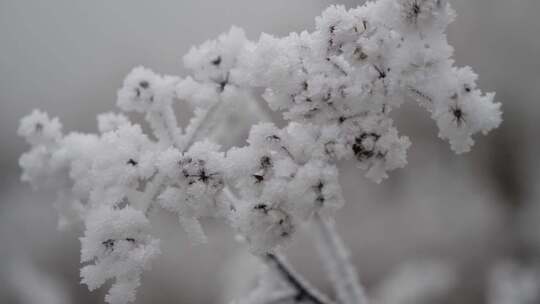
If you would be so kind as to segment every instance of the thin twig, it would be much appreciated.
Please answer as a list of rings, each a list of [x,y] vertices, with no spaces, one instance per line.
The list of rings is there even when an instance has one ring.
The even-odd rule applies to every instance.
[[[313,287],[308,284],[306,280],[300,277],[283,259],[272,253],[268,253],[265,255],[265,259],[274,266],[276,270],[280,273],[284,280],[290,284],[296,291],[296,295],[294,297],[295,301],[299,302],[302,301],[308,301],[314,304],[333,304],[330,300],[320,292]]]
[[[421,99],[421,102],[426,102],[429,104],[433,104],[433,98],[429,96],[424,92],[423,92],[417,88],[416,88],[412,86],[407,86],[407,88],[411,94],[412,94],[416,97]]]
[[[317,212],[314,216],[315,231],[317,242],[317,247],[320,253],[323,262],[330,277],[340,304],[367,304],[368,302],[365,291],[358,279],[355,267],[351,262],[346,247],[332,224],[323,220]]]
[[[138,208],[142,211],[146,213],[149,209],[152,202],[161,189],[163,184],[165,180],[165,175],[158,172],[151,181],[147,182],[145,189],[141,198],[137,203]]]
[[[219,107],[221,101],[216,102],[207,109],[203,115],[204,115],[197,123],[193,130],[190,130],[190,128],[186,128],[186,132],[182,147],[180,147],[180,151],[184,152],[189,149],[189,148],[194,142],[199,137],[200,133],[204,126],[213,115]]]
[[[171,138],[171,142],[178,148],[182,144],[181,137],[182,130],[178,125],[177,118],[172,106],[167,106],[162,114],[165,122],[165,126],[168,131],[168,133]]]

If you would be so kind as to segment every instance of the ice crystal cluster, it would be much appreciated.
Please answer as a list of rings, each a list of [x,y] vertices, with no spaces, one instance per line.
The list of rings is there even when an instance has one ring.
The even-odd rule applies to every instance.
[[[242,29],[233,27],[229,32],[190,50],[183,62],[191,72],[189,77],[163,76],[142,67],[135,68],[126,78],[118,94],[117,104],[122,111],[142,113],[153,134],[147,135],[123,114],[107,113],[98,116],[99,134],[63,133],[60,121],[37,109],[22,120],[18,133],[33,147],[21,157],[22,179],[37,187],[55,187],[59,192],[57,204],[61,226],[83,226],[81,280],[93,290],[109,279],[115,280],[106,298],[108,303],[126,303],[133,300],[142,272],[159,253],[159,242],[151,235],[148,214],[156,208],[163,208],[178,215],[180,223],[195,242],[205,242],[205,235],[198,219],[210,217],[223,219],[237,231],[256,255],[272,252],[291,239],[299,225],[315,214],[327,216],[343,205],[337,166],[339,160],[354,160],[370,180],[381,182],[391,170],[404,167],[410,140],[398,133],[391,115],[405,101],[415,101],[428,110],[438,128],[439,137],[448,140],[455,153],[468,152],[473,144],[472,136],[479,132],[486,133],[501,123],[500,104],[493,102],[494,94],[483,94],[476,86],[476,74],[468,67],[455,67],[444,30],[454,18],[454,12],[445,0],[381,0],[348,10],[341,6],[331,6],[317,18],[314,32],[293,33],[281,39],[264,33],[257,42],[247,40]],[[261,113],[259,100],[264,100],[270,109],[282,113],[287,125],[262,123],[252,126],[246,146],[224,150],[211,139],[237,135],[225,126],[229,116],[239,109],[257,115]],[[173,109],[174,103],[185,103],[193,108],[193,117],[185,129],[180,128]]]

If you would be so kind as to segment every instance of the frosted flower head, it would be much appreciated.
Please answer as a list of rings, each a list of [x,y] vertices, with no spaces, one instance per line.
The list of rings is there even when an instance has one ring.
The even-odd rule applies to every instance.
[[[247,85],[265,87],[264,98],[272,109],[284,111],[284,119],[304,124],[311,123],[322,128],[341,123],[352,118],[386,116],[404,101],[403,93],[408,92],[435,114],[434,118],[441,129],[440,136],[449,140],[454,150],[458,152],[466,152],[472,143],[470,136],[477,132],[486,132],[498,125],[500,115],[491,95],[484,95],[475,89],[476,75],[467,69],[453,68],[452,51],[441,31],[453,19],[453,12],[445,0],[401,0],[397,2],[383,0],[348,11],[342,6],[330,6],[317,20],[317,30],[312,33],[291,34],[281,39],[263,34],[254,48],[247,49],[245,61],[240,70],[249,75]],[[379,169],[372,171],[372,179],[379,180],[385,176],[384,170],[403,166],[405,158],[402,153],[391,158],[391,162],[378,164]],[[350,145],[355,146],[360,160],[371,158],[371,147],[377,139],[369,137],[360,139]],[[460,102],[464,105],[450,101],[457,93],[441,96],[444,88],[457,87],[460,99],[474,98],[471,102]],[[463,122],[466,114],[471,116],[470,127],[458,130],[450,125],[449,121]],[[394,139],[397,144],[392,151],[405,150],[409,142]],[[452,74],[458,74],[458,86]],[[476,109],[464,109],[470,106]]]
[[[225,186],[224,178],[223,157],[223,153],[219,152],[219,146],[206,141],[195,143],[187,152],[183,153],[173,149],[166,151],[161,157],[159,168],[161,172],[167,175],[170,186],[167,193],[160,197],[160,204],[164,207],[185,216],[200,217],[207,216],[211,216],[219,209],[217,196]]]
[[[378,182],[387,177],[386,172],[403,167],[406,163],[406,152],[410,145],[410,140],[406,137],[399,137],[397,130],[392,125],[392,120],[381,116],[372,116],[367,118],[354,118],[344,122],[342,128],[344,137],[349,151],[356,160],[359,167],[368,170],[366,176],[374,181]]]
[[[124,198],[127,189],[136,189],[141,181],[151,176],[155,170],[154,160],[155,156],[154,146],[144,134],[138,125],[124,125],[117,130],[103,134],[99,141],[98,148],[99,153],[92,156],[90,171],[80,178],[86,180],[88,185],[91,185],[91,200],[95,203],[99,203],[116,204]]]
[[[98,154],[100,143],[100,137],[94,134],[85,134],[73,132],[67,135],[60,141],[60,145],[53,155],[53,159],[65,160],[68,171],[68,177],[73,183],[72,191],[79,197],[87,198],[92,187],[92,180],[88,174],[92,169],[92,165],[94,161],[94,156]]]
[[[101,139],[101,146],[100,148],[108,152],[106,157],[96,157],[93,165],[93,169],[98,174],[103,174],[100,178],[114,177],[117,181],[122,182],[129,183],[133,178],[138,177],[142,178],[147,177],[153,173],[152,159],[145,158],[146,153],[152,154],[153,146],[147,136],[142,133],[142,131],[138,125],[125,125],[117,130],[105,133]],[[125,177],[119,177],[118,174],[106,174],[105,171],[119,169],[118,173],[125,172]]]
[[[339,55],[345,51],[344,48],[346,44],[351,44],[359,39],[360,35],[366,31],[367,26],[364,19],[357,17],[340,4],[335,6],[331,6],[324,10],[321,16],[316,18],[316,29],[321,34],[320,38],[326,40],[325,42],[328,54]]]
[[[495,95],[494,93],[483,94],[480,90],[476,89],[476,75],[469,67],[460,69],[454,69],[449,79],[451,89],[443,91],[446,95],[446,99],[442,99],[434,107],[433,117],[436,119],[439,130],[439,136],[444,139],[448,139],[452,149],[457,153],[469,152],[471,147],[474,143],[472,136],[476,133],[480,132],[486,134],[493,129],[499,126],[502,121],[501,116],[500,104],[493,102]]]
[[[243,58],[242,66],[236,72],[244,85],[265,88],[267,92],[263,96],[273,110],[282,110],[290,107],[291,99],[301,89],[306,78],[306,72],[303,68],[301,54],[303,49],[300,36],[296,34],[292,34],[287,37],[280,39],[267,34],[262,34],[259,40],[254,47],[247,50]]]
[[[145,112],[152,104],[155,100],[155,88],[159,80],[159,76],[150,70],[143,67],[137,67],[131,71],[125,79],[123,86],[118,92],[118,106],[125,111],[130,111]]]
[[[181,171],[181,177],[185,178],[186,182],[189,184],[197,183],[199,182],[217,191],[221,190],[223,186],[223,153],[219,152],[220,146],[207,141],[202,141],[194,144],[183,156],[180,160],[179,164]]]
[[[253,147],[258,149],[279,150],[283,144],[282,140],[283,136],[283,132],[272,123],[260,123],[252,127],[247,142]]]
[[[223,179],[222,172],[218,171],[214,171],[208,168],[205,160],[200,158],[195,159],[189,155],[182,158],[179,162],[179,166],[181,169],[181,177],[184,178],[187,185],[192,186],[196,184],[201,185],[215,193],[223,188]]]
[[[231,82],[230,70],[235,67],[237,63],[238,57],[245,47],[248,42],[242,29],[236,27],[232,27],[229,32],[221,35],[215,40],[210,40],[197,47],[192,47],[188,53],[184,56],[183,60],[185,67],[191,70],[196,80],[203,82],[210,82],[215,84],[219,91],[223,91],[226,85]]]
[[[29,115],[24,117],[21,121],[18,131],[18,135],[24,137],[29,144],[33,145],[46,144],[52,144],[58,141],[62,135],[62,125],[57,118],[50,119],[47,113],[36,109]]]
[[[147,112],[152,110],[157,111],[162,110],[165,106],[170,105],[175,97],[175,93],[174,86],[180,81],[179,78],[171,76],[162,76],[157,74],[150,70],[143,67],[136,67],[126,77],[124,81],[123,86],[118,92],[118,97],[117,104],[122,110],[126,111]]]
[[[19,160],[19,164],[23,171],[21,178],[22,181],[28,182],[35,188],[46,188],[62,186],[68,184],[65,176],[59,175],[65,168],[65,163],[61,162],[57,162],[52,159],[52,152],[44,146],[40,145],[35,147],[21,156]]]
[[[343,206],[344,202],[341,193],[341,189],[338,178],[338,172],[336,167],[319,161],[312,161],[299,168],[294,178],[289,185],[288,199],[294,209],[294,213],[304,220],[309,219],[311,215],[317,212],[330,215],[336,210]]]
[[[400,0],[399,2],[402,20],[406,25],[425,28],[434,23],[437,19],[441,19],[447,23],[453,19],[453,14],[446,10],[449,10],[447,0]]]
[[[257,150],[250,147],[245,147],[243,148],[230,150],[227,154],[227,163],[229,167],[227,170],[227,176],[234,186],[238,188],[240,193],[244,196],[253,198],[258,196],[264,187],[266,181],[270,179],[273,173],[274,161],[272,155],[269,151]]]
[[[152,238],[149,234],[150,225],[143,213],[128,206],[122,209],[113,209],[104,206],[94,210],[87,216],[85,236],[81,238],[81,261],[91,263],[81,269],[82,282],[88,285],[89,289],[93,290],[101,286],[109,279],[116,279],[106,297],[107,302],[113,304],[121,304],[131,302],[135,299],[135,290],[140,284],[140,277],[143,270],[149,268],[149,262],[159,254],[159,241]]]
[[[295,230],[295,226],[292,216],[279,206],[279,202],[273,201],[263,201],[255,203],[249,203],[242,206],[237,209],[237,215],[233,225],[237,228],[239,232],[246,240],[251,251],[257,254],[263,254],[275,250],[277,247],[285,245],[291,238]]]
[[[240,193],[250,200],[260,197],[272,183],[290,180],[294,175],[299,165],[294,161],[294,156],[288,146],[288,139],[285,131],[277,129],[273,124],[260,124],[252,128],[248,141],[250,145],[246,147],[238,149],[232,149],[227,155],[227,161],[230,165],[229,170],[229,178],[233,183],[239,189]]]
[[[271,137],[266,136],[262,137],[260,141],[255,144],[244,148],[231,150],[227,155],[227,159],[228,163],[234,164],[229,171],[229,178],[233,184],[237,187],[241,195],[248,200],[259,200],[264,198],[265,193],[270,193],[270,195],[275,191],[286,193],[287,189],[282,185],[287,183],[296,173],[298,166],[286,145],[285,138],[272,133]],[[257,143],[263,145],[258,147]]]

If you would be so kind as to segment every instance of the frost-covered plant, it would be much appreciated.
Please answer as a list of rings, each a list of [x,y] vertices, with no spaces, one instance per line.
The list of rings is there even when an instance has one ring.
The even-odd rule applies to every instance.
[[[282,246],[291,240],[300,224],[312,218],[319,223],[321,249],[330,275],[336,283],[337,300],[341,303],[364,303],[365,297],[343,247],[332,226],[320,218],[329,216],[344,204],[338,180],[338,161],[353,159],[372,181],[381,182],[389,171],[405,166],[409,139],[399,134],[390,115],[406,100],[414,100],[427,109],[436,123],[440,137],[449,141],[452,149],[458,153],[468,152],[473,144],[472,136],[479,132],[486,133],[499,125],[501,120],[500,104],[493,102],[494,94],[483,94],[476,86],[476,75],[469,67],[455,68],[444,30],[454,18],[454,12],[445,0],[380,0],[348,11],[342,6],[330,6],[316,21],[316,29],[278,38],[264,34],[255,42],[247,40],[242,30],[235,27],[218,38],[191,49],[183,61],[193,75],[185,78],[159,75],[143,67],[135,68],[126,78],[118,94],[118,105],[124,112],[142,112],[152,131],[152,136],[144,134],[142,128],[122,114],[107,113],[98,116],[99,134],[63,133],[59,120],[37,110],[22,120],[19,132],[33,147],[19,159],[24,180],[37,187],[47,186],[59,188],[58,205],[61,227],[82,225],[85,230],[82,239],[82,281],[93,290],[112,278],[116,280],[106,298],[108,303],[126,303],[134,300],[141,273],[159,252],[158,240],[151,236],[148,215],[154,208],[161,207],[178,215],[181,224],[195,242],[204,242],[206,238],[198,219],[210,217],[223,219],[238,232],[254,254],[262,256],[279,270],[295,291],[286,301],[324,303],[329,301],[297,279],[276,252]],[[261,116],[263,112],[256,103],[261,96],[272,111],[282,112],[287,125],[280,127],[270,122],[252,126],[246,146],[225,150],[209,140],[218,134],[233,137],[237,134],[224,127],[229,117],[239,111]],[[176,102],[185,102],[193,108],[193,117],[185,129],[179,127],[173,108]]]

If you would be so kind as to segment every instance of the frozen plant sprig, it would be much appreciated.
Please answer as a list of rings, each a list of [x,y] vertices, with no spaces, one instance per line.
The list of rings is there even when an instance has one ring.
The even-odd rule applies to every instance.
[[[314,32],[292,33],[283,39],[264,34],[256,41],[249,41],[242,30],[235,27],[218,38],[191,49],[183,61],[193,75],[185,78],[159,75],[143,67],[135,68],[126,78],[118,94],[118,105],[124,112],[142,112],[153,133],[149,136],[122,114],[107,113],[98,116],[99,134],[63,133],[60,122],[37,110],[22,120],[19,132],[33,147],[19,159],[24,179],[36,187],[56,187],[59,192],[57,204],[63,226],[83,226],[82,261],[89,263],[81,271],[82,281],[93,290],[109,279],[116,279],[105,301],[115,304],[133,301],[142,271],[159,252],[158,241],[152,237],[148,215],[153,208],[161,207],[177,214],[180,222],[193,240],[204,243],[206,239],[199,218],[208,217],[223,219],[241,235],[253,253],[263,256],[273,254],[293,237],[298,226],[314,216],[322,230],[321,245],[336,286],[337,298],[344,303],[365,303],[364,295],[341,242],[330,226],[325,226],[320,216],[327,217],[344,204],[338,178],[338,161],[353,159],[372,181],[381,182],[389,171],[405,166],[409,139],[399,135],[390,114],[405,101],[414,100],[427,109],[436,123],[440,137],[448,141],[457,154],[469,151],[474,142],[472,136],[478,132],[487,133],[501,123],[500,104],[493,102],[494,94],[483,94],[476,86],[476,75],[470,67],[456,68],[444,33],[455,13],[445,0],[380,0],[349,10],[341,6],[331,6],[318,18]],[[262,117],[264,112],[257,105],[261,96],[271,110],[282,112],[287,125],[281,128],[272,123],[253,125],[246,146],[223,150],[208,138],[224,140],[239,134],[222,132],[228,116],[246,108],[250,115]],[[179,127],[172,106],[183,101],[193,108],[193,116],[185,130]]]

